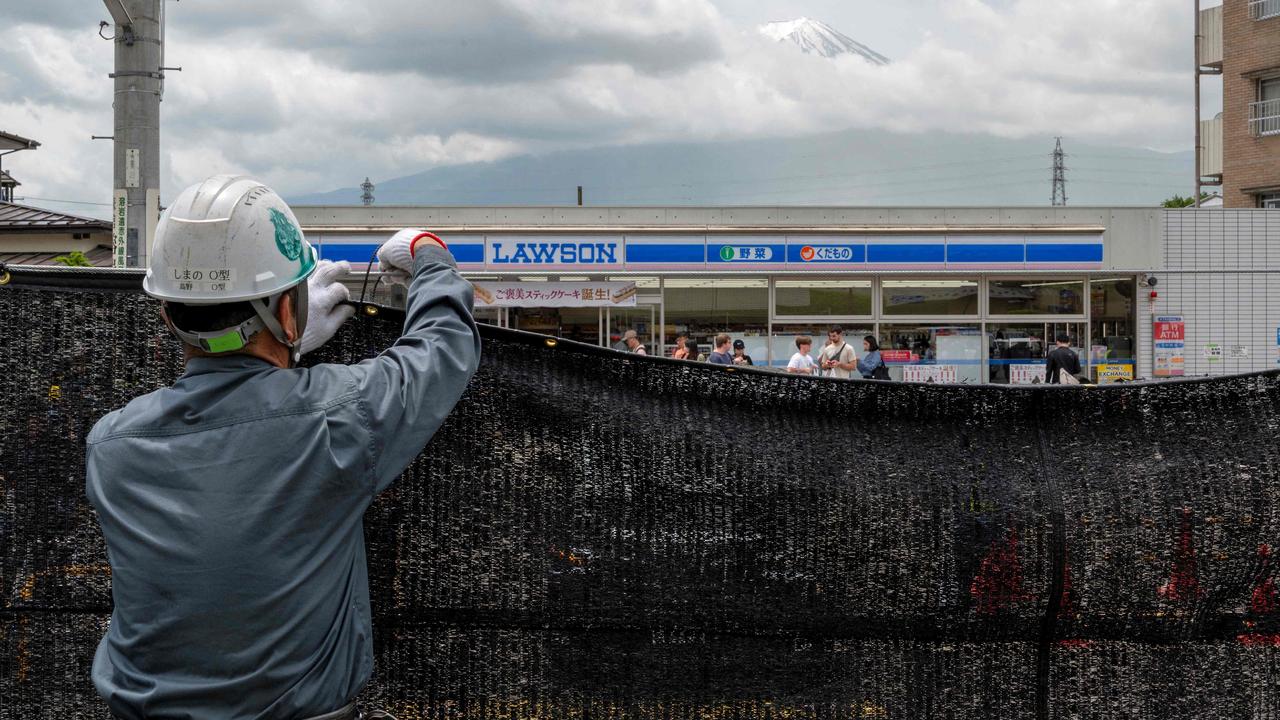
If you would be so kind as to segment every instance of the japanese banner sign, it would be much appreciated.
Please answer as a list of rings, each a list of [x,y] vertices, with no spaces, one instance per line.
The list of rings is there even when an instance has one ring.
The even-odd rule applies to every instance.
[[[477,307],[571,307],[636,306],[636,287],[634,282],[492,282],[484,281],[473,283],[475,290],[475,303]]]
[[[1038,384],[1046,382],[1046,365],[1043,363],[1021,363],[1009,365],[1009,380],[1010,384],[1021,385]]]
[[[957,365],[910,365],[903,367],[903,382],[924,382],[953,384],[957,382]]]

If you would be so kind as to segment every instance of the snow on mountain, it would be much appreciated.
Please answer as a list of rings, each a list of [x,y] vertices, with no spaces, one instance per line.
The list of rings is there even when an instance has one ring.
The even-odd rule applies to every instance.
[[[760,26],[759,30],[764,36],[779,42],[786,40],[793,43],[806,53],[816,54],[829,58],[845,54],[855,54],[876,65],[885,65],[889,63],[889,59],[822,22],[805,17],[794,20],[768,23]]]

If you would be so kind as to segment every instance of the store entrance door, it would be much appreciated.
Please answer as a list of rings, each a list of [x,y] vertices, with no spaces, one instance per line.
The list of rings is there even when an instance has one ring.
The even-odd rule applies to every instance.
[[[659,354],[657,321],[658,315],[656,304],[639,303],[632,307],[610,308],[608,314],[607,346],[626,352],[626,346],[622,342],[622,337],[627,330],[635,330],[647,353],[653,355]]]
[[[1083,346],[1086,340],[1084,324],[1079,322],[1049,322],[987,323],[989,382],[997,384],[1037,384],[1045,381],[1044,373],[1047,353],[1055,347],[1055,338],[1060,334],[1066,334],[1070,339],[1071,348],[1080,360],[1082,371],[1087,367],[1088,359]]]

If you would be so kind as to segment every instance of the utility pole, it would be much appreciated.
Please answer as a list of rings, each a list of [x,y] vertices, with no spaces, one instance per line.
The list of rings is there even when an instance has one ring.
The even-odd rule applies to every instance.
[[[1200,5],[1200,0],[1193,0],[1194,8],[1194,45],[1193,50],[1195,57],[1194,90],[1194,122],[1195,126],[1194,143],[1194,169],[1195,177],[1193,201],[1193,207],[1199,208],[1202,189],[1201,176],[1201,161],[1203,149],[1200,120],[1201,112],[1201,98],[1200,85],[1201,67],[1200,60],[1203,35],[1201,26]]]
[[[1065,172],[1065,154],[1061,145],[1061,138],[1057,136],[1055,149],[1052,154],[1053,163],[1052,188],[1052,194],[1051,205],[1056,206],[1065,206],[1067,202]]]
[[[362,190],[361,200],[364,206],[369,206],[373,205],[375,199],[373,193],[375,186],[370,180],[368,175],[360,186]]]
[[[160,159],[159,154],[159,106],[162,98],[164,74],[164,0],[103,0],[114,22],[115,65],[110,77],[114,79],[114,188],[112,208],[114,231],[113,253],[116,267],[147,267],[159,210]]]

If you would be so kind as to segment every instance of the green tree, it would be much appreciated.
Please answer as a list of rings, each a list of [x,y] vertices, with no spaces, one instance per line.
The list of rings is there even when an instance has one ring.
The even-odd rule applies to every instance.
[[[1165,208],[1180,208],[1189,207],[1194,204],[1194,200],[1192,196],[1183,197],[1179,195],[1175,195],[1170,198],[1162,202],[1161,206]],[[1209,193],[1201,192],[1200,199],[1202,203],[1210,197]]]
[[[70,253],[53,258],[54,262],[65,266],[76,267],[91,267],[92,263],[88,259],[82,251],[71,251]]]

